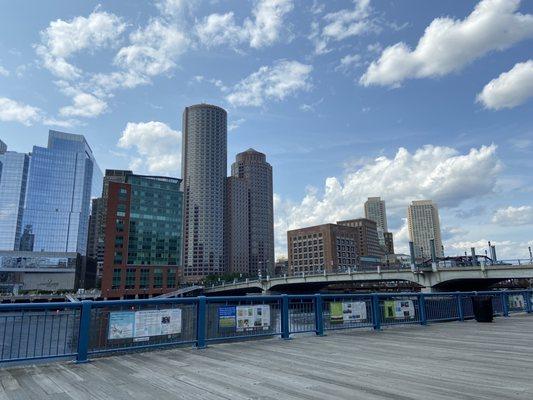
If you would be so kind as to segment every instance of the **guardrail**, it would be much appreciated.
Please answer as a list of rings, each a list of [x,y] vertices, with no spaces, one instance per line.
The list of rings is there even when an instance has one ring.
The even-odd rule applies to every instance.
[[[217,297],[171,298],[93,302],[88,300],[75,303],[32,303],[0,305],[0,363],[27,361],[56,358],[71,358],[81,363],[101,354],[189,344],[201,348],[212,342],[276,336],[289,340],[290,335],[309,332],[322,335],[329,330],[364,328],[381,329],[385,326],[405,324],[426,324],[430,322],[473,319],[472,296],[483,295],[492,297],[494,314],[504,316],[517,312],[533,312],[533,290],[513,290],[513,291],[418,293],[332,294]]]

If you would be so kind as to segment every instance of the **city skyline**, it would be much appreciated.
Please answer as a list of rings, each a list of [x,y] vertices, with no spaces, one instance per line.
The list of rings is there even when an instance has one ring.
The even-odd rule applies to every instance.
[[[502,257],[527,256],[533,217],[528,173],[533,147],[531,136],[530,44],[533,4],[523,1],[488,1],[440,2],[422,7],[422,2],[400,7],[395,2],[373,1],[304,2],[263,0],[235,9],[231,2],[195,2],[193,7],[171,8],[180,2],[110,4],[49,2],[35,5],[35,18],[24,20],[24,6],[9,2],[1,16],[0,65],[0,138],[13,150],[27,154],[33,144],[43,144],[42,133],[50,127],[86,135],[100,166],[180,177],[181,137],[178,113],[184,106],[204,101],[229,109],[228,158],[251,146],[267,154],[274,171],[276,246],[278,256],[286,252],[285,230],[363,216],[362,205],[367,197],[380,196],[387,201],[389,230],[393,232],[398,252],[407,252],[406,206],[413,200],[432,199],[439,204],[445,250],[458,254],[471,247],[483,247],[489,239],[496,244]],[[477,27],[471,41],[453,40],[466,25]],[[446,35],[439,36],[439,22],[451,27]],[[231,27],[220,36],[217,21]],[[427,57],[438,47],[438,58]],[[508,92],[502,92],[502,82],[507,82]],[[273,23],[262,26],[265,17]],[[103,34],[95,36],[94,25]],[[141,57],[148,48],[151,57]],[[516,76],[523,83],[516,87]]]

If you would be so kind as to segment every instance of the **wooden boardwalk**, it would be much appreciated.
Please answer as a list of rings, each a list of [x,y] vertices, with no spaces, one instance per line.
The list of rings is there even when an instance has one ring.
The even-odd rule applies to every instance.
[[[63,362],[5,369],[0,370],[0,399],[55,399],[125,399],[203,399],[276,399],[362,399],[367,400],[400,399],[448,400],[453,399],[533,399],[533,315],[515,315],[510,318],[497,318],[493,324],[480,324],[473,321],[432,324],[428,326],[403,326],[376,332],[359,330],[330,333],[325,337],[301,336],[287,342],[277,338],[265,340],[216,344],[204,350],[182,349],[165,350],[100,358],[81,365]]]

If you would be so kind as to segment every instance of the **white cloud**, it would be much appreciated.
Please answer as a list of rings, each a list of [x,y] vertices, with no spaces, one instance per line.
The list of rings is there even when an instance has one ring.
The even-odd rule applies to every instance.
[[[354,55],[347,55],[342,58],[341,59],[339,65],[334,69],[337,71],[341,71],[346,73],[354,67],[357,66],[361,65],[361,56],[357,54],[352,54]]]
[[[524,225],[533,224],[533,207],[529,206],[519,206],[517,207],[511,206],[505,208],[501,208],[496,211],[492,218],[492,222],[499,225],[504,226],[509,226]]]
[[[372,62],[364,75],[360,78],[360,83],[366,86],[370,85],[399,86],[405,79],[443,76],[461,69],[475,60],[492,51],[501,51],[524,39],[533,37],[533,15],[517,13],[521,0],[482,0],[477,5],[472,13],[463,20],[456,20],[446,17],[437,18],[427,27],[416,48],[412,51],[407,44],[401,42],[387,48],[383,51],[379,60]]]
[[[240,119],[230,121],[227,128],[228,132],[238,129],[246,120],[243,118],[238,118]]]
[[[222,14],[212,14],[206,17],[200,22],[196,24],[195,30],[200,42],[209,47],[227,44],[233,47],[246,42],[253,48],[259,48],[271,45],[279,40],[281,31],[284,25],[285,17],[294,7],[292,0],[260,0],[256,4],[252,11],[253,19],[246,18],[243,24],[239,25],[235,22],[234,13],[230,12]]]
[[[41,43],[35,46],[37,54],[42,58],[44,66],[54,74],[64,79],[73,79],[78,78],[83,74],[81,70],[67,61],[74,54],[86,49],[92,50],[115,45],[126,26],[120,17],[110,13],[95,11],[87,17],[78,16],[70,21],[56,20],[51,22],[45,30],[41,32]]]
[[[0,121],[11,122],[18,122],[29,127],[35,123],[40,123],[47,125],[61,127],[70,127],[76,125],[78,121],[72,120],[60,120],[49,117],[39,108],[24,104],[8,98],[0,97]]]
[[[2,66],[0,64],[0,76],[4,76],[6,77],[10,75],[9,71]]]
[[[312,31],[310,38],[315,44],[315,54],[323,54],[331,51],[327,48],[329,41],[340,41],[354,36],[358,36],[373,31],[378,31],[379,29],[376,25],[373,20],[369,18],[371,13],[370,0],[354,0],[354,7],[350,9],[343,9],[336,12],[326,14],[323,18],[324,23],[321,29],[318,22],[313,22],[311,27]]]
[[[73,98],[73,105],[69,106],[62,107],[59,111],[60,115],[70,117],[95,117],[103,113],[107,108],[107,103],[104,101],[88,93],[76,93]]]
[[[533,96],[533,59],[522,63],[518,63],[509,71],[502,73],[499,77],[494,79],[484,86],[483,90],[477,97],[477,101],[482,103],[486,108],[496,110],[504,108],[512,108],[522,104],[529,98]]]
[[[262,106],[266,100],[282,100],[286,97],[302,90],[307,90],[311,87],[310,80],[310,74],[313,66],[294,61],[281,60],[274,63],[274,66],[264,66],[244,79],[234,86],[231,92],[226,98],[233,106]]]
[[[184,11],[185,11],[192,1],[193,0],[158,0],[156,2],[156,6],[162,14],[167,16],[176,18],[177,17],[181,17]]]
[[[161,122],[153,121],[148,122],[134,123],[128,123],[119,140],[118,147],[126,149],[136,149],[137,155],[131,158],[130,168],[134,169],[142,169],[146,170],[150,173],[158,173],[177,176],[180,170],[181,154],[181,132],[173,130],[167,125]]]
[[[8,122],[18,122],[23,124],[27,126],[31,126],[34,123],[40,120],[41,116],[41,110],[38,108],[23,104],[5,97],[0,97],[0,120]]]
[[[152,19],[145,28],[137,30],[130,35],[130,45],[120,49],[115,58],[115,64],[128,71],[135,76],[155,76],[166,72],[175,67],[177,58],[180,55],[184,52],[188,44],[188,40],[185,34],[178,29],[175,25],[169,24],[160,19]]]
[[[408,203],[413,200],[422,199],[432,199],[441,207],[457,207],[464,201],[470,199],[478,199],[494,191],[501,166],[496,153],[496,146],[483,146],[478,149],[471,149],[467,154],[461,154],[453,148],[427,145],[412,153],[401,147],[392,159],[383,155],[365,165],[346,170],[342,178],[332,177],[326,178],[322,192],[315,188],[309,188],[303,199],[298,202],[283,200],[278,196],[275,202],[275,222],[277,246],[279,252],[286,253],[285,242],[287,230],[345,219],[360,217],[363,212],[362,203],[370,196],[380,196],[386,200],[389,214],[397,217],[405,216]]]

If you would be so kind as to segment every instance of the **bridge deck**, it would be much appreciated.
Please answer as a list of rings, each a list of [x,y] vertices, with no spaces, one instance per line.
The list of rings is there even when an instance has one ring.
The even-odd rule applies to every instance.
[[[533,376],[531,367],[533,359],[533,316],[516,315],[506,319],[499,318],[492,324],[481,324],[471,321],[393,328],[378,333],[360,330],[329,333],[327,337],[302,336],[290,341],[274,339],[212,345],[208,350],[178,349],[124,355],[97,359],[87,364],[57,363],[0,370],[0,399],[188,399],[363,399],[367,400],[390,399],[533,399]]]

